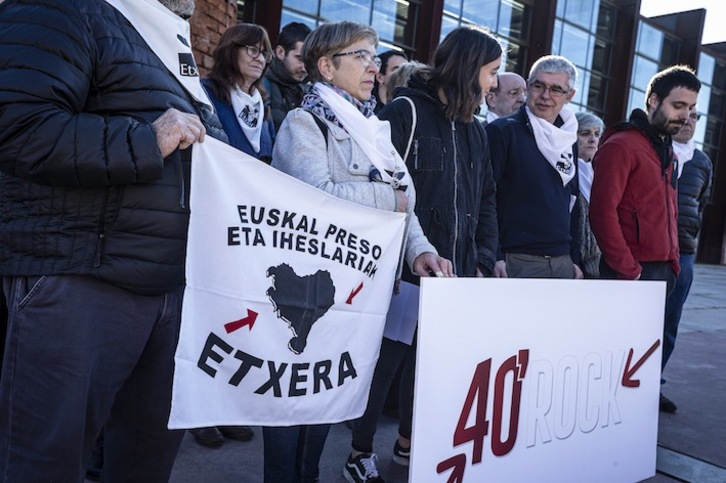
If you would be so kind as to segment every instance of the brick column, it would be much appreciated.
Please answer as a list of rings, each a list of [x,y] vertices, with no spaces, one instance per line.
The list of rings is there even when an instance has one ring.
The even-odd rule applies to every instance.
[[[191,40],[197,64],[200,70],[200,76],[205,77],[213,65],[212,54],[223,32],[229,27],[236,24],[237,14],[237,0],[196,0],[196,11],[190,20],[191,30]]]

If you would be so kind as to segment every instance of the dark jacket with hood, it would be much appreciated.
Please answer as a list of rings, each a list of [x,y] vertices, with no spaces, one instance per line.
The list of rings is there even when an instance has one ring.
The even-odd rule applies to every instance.
[[[381,111],[379,118],[390,121],[394,146],[403,158],[410,138],[413,116],[412,105],[401,96],[409,97],[416,106],[416,126],[406,163],[418,193],[415,210],[425,234],[441,256],[451,260],[457,276],[474,276],[477,268],[485,275],[491,274],[494,266],[498,236],[496,213],[496,191],[493,178],[486,134],[477,120],[465,123],[448,119],[434,89],[418,76],[413,76],[409,83],[409,88],[398,89],[396,98]],[[404,272],[404,278],[416,282],[416,277]]]
[[[296,81],[289,73],[279,59],[275,58],[263,80],[263,84],[270,97],[270,105],[275,132],[279,131],[281,125],[285,117],[289,111],[300,106],[303,98],[306,92],[305,83]]]
[[[713,166],[711,161],[705,153],[696,149],[691,160],[684,164],[682,173],[678,181],[678,229],[680,254],[696,254],[703,211],[708,202],[710,196],[713,171]]]
[[[590,222],[602,252],[602,260],[623,279],[636,279],[642,272],[641,262],[667,261],[676,275],[680,272],[679,261],[677,211],[672,142],[670,136],[661,136],[651,125],[646,113],[640,109],[634,109],[629,121],[618,124],[606,131],[593,160],[595,172],[590,201]]]
[[[121,13],[102,0],[27,0],[0,4],[0,276],[77,274],[91,276],[138,293],[160,294],[184,283],[184,266],[189,212],[188,197],[191,150],[176,151],[163,160],[151,123],[170,108],[201,115],[209,135],[227,140],[212,110],[194,101]]]

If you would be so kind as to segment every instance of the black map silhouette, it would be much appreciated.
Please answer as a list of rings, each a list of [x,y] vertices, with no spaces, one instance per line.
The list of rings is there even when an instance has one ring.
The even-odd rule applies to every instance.
[[[319,270],[313,275],[298,276],[291,266],[284,263],[267,269],[267,277],[273,277],[272,286],[265,292],[272,303],[277,316],[287,322],[294,335],[288,344],[289,349],[296,354],[302,353],[306,346],[308,336],[314,323],[323,316],[334,303],[335,287],[329,271]]]

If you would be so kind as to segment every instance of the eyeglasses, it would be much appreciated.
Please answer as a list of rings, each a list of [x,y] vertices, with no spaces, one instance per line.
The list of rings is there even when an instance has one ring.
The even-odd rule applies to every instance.
[[[517,88],[511,90],[505,93],[509,96],[507,97],[513,98],[511,99],[517,98],[524,93],[524,89],[522,88]]]
[[[262,53],[265,63],[270,63],[273,58],[272,52],[266,50],[264,51],[260,49],[260,48],[256,46],[244,45],[247,51],[247,53],[251,58],[256,59]]]
[[[535,93],[539,95],[543,94],[547,89],[551,96],[555,98],[560,98],[570,92],[570,89],[566,90],[559,86],[555,85],[549,86],[545,84],[538,81],[535,81],[528,84],[531,89]]]
[[[694,121],[692,122],[697,122],[700,120],[701,116],[700,114],[696,113],[691,113],[689,116],[689,120]]]
[[[358,59],[365,68],[369,67],[373,63],[376,67],[380,69],[381,65],[381,59],[377,56],[369,51],[364,49],[358,49],[360,50],[339,53],[333,54],[332,57],[338,57],[343,56],[356,55]]]

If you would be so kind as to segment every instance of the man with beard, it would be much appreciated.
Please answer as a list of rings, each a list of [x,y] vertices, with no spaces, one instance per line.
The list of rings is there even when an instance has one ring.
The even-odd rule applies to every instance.
[[[204,139],[205,133],[226,139],[199,81],[188,38],[188,18],[193,12],[194,0],[6,0],[0,4],[0,274],[9,312],[4,358],[0,378],[0,478],[4,483],[35,481],[81,481],[98,433],[104,427],[105,453],[103,481],[167,482],[183,432],[168,430],[174,352],[178,334],[184,278],[191,145]]]
[[[676,192],[677,178],[674,174],[674,159],[671,136],[677,133],[687,121],[696,104],[701,84],[691,69],[685,66],[673,66],[656,74],[649,83],[646,94],[646,111],[634,109],[628,122],[621,123],[606,131],[593,161],[595,173],[591,192],[590,219],[592,228],[602,252],[600,272],[602,278],[633,280],[661,280],[667,282],[667,293],[672,290],[679,271],[679,255]]]
[[[288,112],[294,108],[299,107],[306,91],[305,80],[307,76],[302,55],[302,49],[303,43],[311,31],[310,27],[298,22],[291,22],[283,27],[279,34],[275,51],[275,57],[264,79],[264,86],[270,97],[270,104],[275,130],[277,132]]]

